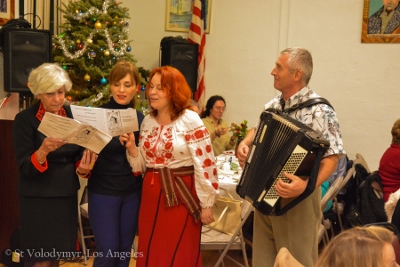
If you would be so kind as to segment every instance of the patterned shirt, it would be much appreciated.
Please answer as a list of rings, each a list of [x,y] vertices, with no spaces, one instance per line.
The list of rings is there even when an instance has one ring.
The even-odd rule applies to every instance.
[[[184,114],[170,124],[162,126],[157,123],[154,117],[149,115],[142,121],[139,141],[140,156],[136,158],[130,157],[127,152],[128,158],[134,172],[144,172],[147,167],[152,168],[159,168],[166,167],[173,169],[188,166],[194,166],[195,172],[195,180],[196,192],[202,207],[213,206],[218,193],[218,181],[216,164],[209,133],[197,113],[190,110],[185,110]]]
[[[343,145],[338,119],[334,110],[329,106],[325,104],[318,104],[293,111],[289,114],[285,114],[285,111],[293,106],[293,105],[307,101],[308,99],[321,97],[313,91],[307,86],[288,99],[285,103],[283,113],[310,127],[314,130],[322,134],[329,142],[330,146],[324,156],[327,156],[335,154],[346,154]],[[282,95],[279,95],[263,106],[265,109],[270,108],[274,108],[282,111],[282,105],[281,103]]]

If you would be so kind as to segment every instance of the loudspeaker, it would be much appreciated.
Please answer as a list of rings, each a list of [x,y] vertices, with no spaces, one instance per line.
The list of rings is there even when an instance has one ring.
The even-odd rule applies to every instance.
[[[169,65],[178,69],[184,76],[192,91],[192,92],[196,92],[197,88],[198,56],[198,44],[191,43],[187,40],[180,37],[164,37],[161,42],[161,66]]]
[[[8,92],[31,93],[27,85],[28,77],[31,70],[46,62],[52,62],[52,51],[51,47],[52,41],[50,31],[44,30],[25,29],[17,28],[10,28],[4,30],[4,90]]]

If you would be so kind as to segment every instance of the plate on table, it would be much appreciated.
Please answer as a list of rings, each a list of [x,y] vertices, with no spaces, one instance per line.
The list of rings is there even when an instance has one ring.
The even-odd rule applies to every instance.
[[[235,156],[235,152],[231,150],[227,150],[229,151],[224,151],[223,154],[231,156]]]
[[[231,176],[235,173],[234,172],[233,170],[223,170],[219,169],[218,172],[218,174]]]

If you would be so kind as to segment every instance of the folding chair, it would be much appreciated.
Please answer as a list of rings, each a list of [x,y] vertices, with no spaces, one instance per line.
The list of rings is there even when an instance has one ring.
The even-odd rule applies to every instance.
[[[324,196],[321,200],[321,208],[323,212],[325,210],[327,206],[329,201],[331,200],[335,201],[336,199],[337,194],[339,193],[342,188],[343,181],[344,177],[340,176],[333,182]],[[318,239],[319,243],[322,240],[325,246],[329,240],[328,229],[332,230],[331,231],[331,237],[335,236],[334,235],[334,231],[333,228],[332,223],[329,219],[322,218],[322,222],[319,229]]]
[[[245,242],[243,234],[242,228],[249,216],[253,210],[253,206],[247,201],[243,200],[243,204],[241,214],[242,220],[235,232],[232,236],[226,234],[215,230],[210,230],[204,226],[203,226],[201,238],[201,244],[200,246],[201,250],[217,250],[220,252],[220,256],[218,260],[214,266],[217,267],[221,264],[224,266],[223,258],[227,257],[238,265],[243,267],[244,266],[249,267],[245,246]],[[229,250],[241,250],[243,254],[244,261],[244,265],[243,265],[228,255],[227,254]]]
[[[84,234],[88,232],[92,233],[90,232],[91,228],[89,224],[89,226],[83,226],[82,221],[82,217],[89,218],[88,211],[88,205],[87,194],[88,194],[87,190],[88,190],[86,186],[85,186],[81,200],[79,201],[78,212],[78,231],[79,239],[82,249],[82,253],[84,261],[84,265],[87,265],[87,261],[89,257],[89,255],[87,255],[87,249],[85,241],[85,239],[94,238],[94,234]]]
[[[344,228],[343,225],[342,219],[342,215],[344,211],[344,203],[337,201],[336,200],[333,204],[332,210],[337,214],[340,229],[342,232]],[[352,179],[354,175],[355,171],[355,165],[360,163],[359,162],[357,159],[353,161],[353,164],[351,168],[347,171],[345,176],[342,182],[341,189],[341,190],[345,188],[350,179]]]
[[[367,163],[364,158],[360,153],[356,153],[356,159],[358,159],[358,163],[363,165],[365,169],[366,169],[368,173],[372,173],[371,172],[370,168],[369,168]]]

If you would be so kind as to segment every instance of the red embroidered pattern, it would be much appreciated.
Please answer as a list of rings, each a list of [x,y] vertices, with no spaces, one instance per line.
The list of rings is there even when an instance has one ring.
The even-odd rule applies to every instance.
[[[42,121],[44,115],[46,111],[44,108],[43,104],[41,102],[37,113],[36,114],[36,118],[40,121]],[[58,113],[58,115],[63,117],[67,117],[67,114],[64,108],[62,106]]]
[[[173,161],[174,159],[172,152],[174,150],[173,143],[172,127],[167,128],[165,132],[161,135],[158,135],[159,132],[162,132],[163,128],[161,125],[161,129],[158,127],[153,127],[150,133],[145,136],[139,138],[144,138],[143,147],[146,153],[145,154],[146,159],[151,165],[158,164],[162,164],[167,166],[169,162]]]
[[[173,154],[174,150],[179,148],[174,147],[176,140],[174,140],[174,134],[180,134],[180,132],[173,133],[174,126],[150,126],[146,129],[142,129],[141,135],[139,136],[139,140],[141,140],[142,146],[144,153],[145,161],[150,165],[160,165],[167,166],[175,161],[179,161],[179,157],[177,158]],[[218,190],[217,169],[215,159],[212,149],[212,146],[209,140],[209,133],[206,127],[200,126],[187,132],[183,136],[188,145],[194,148],[195,157],[194,160],[194,164],[201,168],[203,178],[210,181],[214,189]],[[179,153],[183,155],[184,151]]]

